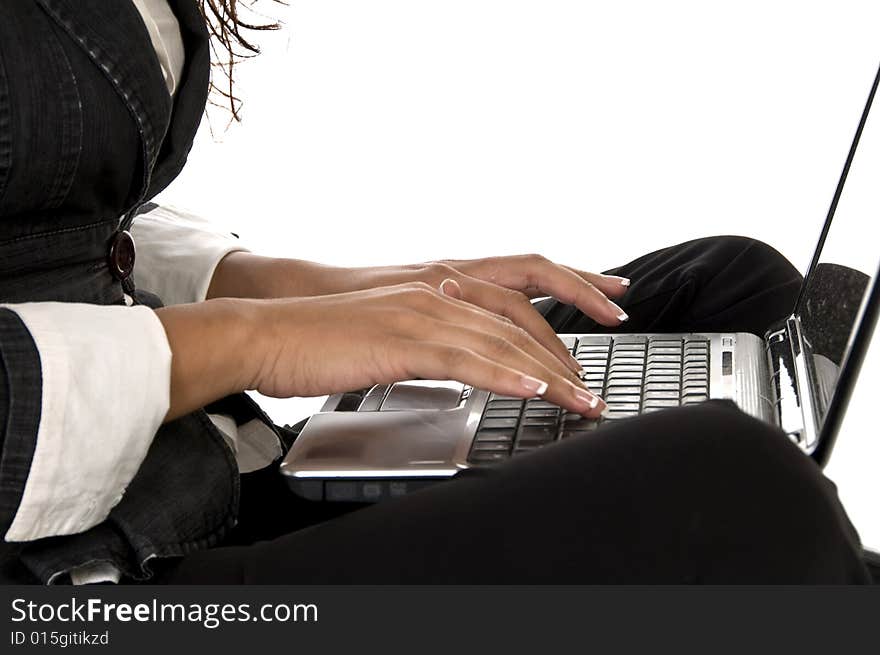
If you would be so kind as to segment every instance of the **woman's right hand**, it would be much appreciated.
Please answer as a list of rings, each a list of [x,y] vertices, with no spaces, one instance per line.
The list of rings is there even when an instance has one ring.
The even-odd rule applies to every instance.
[[[604,401],[588,390],[578,377],[527,332],[507,319],[474,305],[446,295],[420,282],[334,295],[272,300],[214,300],[196,305],[171,307],[158,310],[173,350],[170,420],[232,392],[251,388],[274,397],[315,396],[412,379],[452,379],[504,395],[526,398],[540,396],[570,411],[596,417],[605,407]]]

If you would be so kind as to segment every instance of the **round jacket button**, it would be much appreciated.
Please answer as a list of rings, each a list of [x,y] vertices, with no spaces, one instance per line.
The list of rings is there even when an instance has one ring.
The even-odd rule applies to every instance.
[[[124,280],[130,276],[134,268],[135,260],[135,243],[131,235],[128,231],[119,231],[114,236],[111,243],[109,255],[109,266],[113,275],[120,281]]]

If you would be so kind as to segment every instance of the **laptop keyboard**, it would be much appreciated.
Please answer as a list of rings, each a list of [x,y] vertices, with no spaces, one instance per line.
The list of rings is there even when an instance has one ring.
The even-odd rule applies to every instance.
[[[606,416],[598,419],[587,419],[578,414],[567,412],[555,405],[539,398],[525,400],[491,393],[469,455],[469,462],[476,465],[499,463],[514,455],[532,451],[560,439],[586,434],[599,428],[605,423],[671,407],[702,402],[709,398],[709,341],[701,337],[672,338],[664,335],[626,335],[618,336],[590,335],[577,338],[564,336],[564,341],[584,369],[582,377],[593,391],[603,397],[608,406]]]

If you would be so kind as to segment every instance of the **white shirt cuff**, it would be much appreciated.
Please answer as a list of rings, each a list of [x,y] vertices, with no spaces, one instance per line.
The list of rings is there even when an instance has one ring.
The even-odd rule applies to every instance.
[[[5,537],[6,541],[26,541],[81,532],[103,521],[117,504],[139,468],[170,406],[171,351],[164,328],[155,313],[147,307],[100,306],[74,303],[43,302],[4,305],[17,313],[31,334],[40,356],[42,379],[41,412],[34,453],[20,505]]]
[[[134,276],[136,286],[150,292],[157,294],[165,305],[199,302],[205,300],[210,283],[217,265],[229,252],[248,251],[231,233],[224,232],[205,219],[178,208],[170,207],[158,207],[136,217],[131,228],[137,249]]]

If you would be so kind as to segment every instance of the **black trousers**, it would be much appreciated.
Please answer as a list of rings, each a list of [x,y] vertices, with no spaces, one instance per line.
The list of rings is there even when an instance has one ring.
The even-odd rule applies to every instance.
[[[164,568],[155,581],[164,583],[857,583],[870,581],[856,533],[837,498],[835,487],[779,430],[749,417],[725,400],[650,414],[614,424],[588,437],[557,443],[493,469],[472,471],[409,496],[364,507],[309,503],[292,497],[273,468],[243,477],[242,523],[227,545],[192,554]],[[694,241],[652,253],[612,271],[632,278],[632,286],[620,303],[632,318],[620,331],[751,331],[759,334],[791,309],[802,277],[779,253],[757,241],[736,237],[719,237]],[[596,332],[602,329],[574,308],[545,300],[540,307],[558,332]]]

